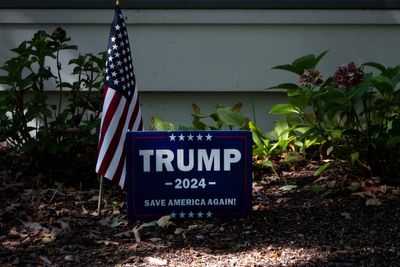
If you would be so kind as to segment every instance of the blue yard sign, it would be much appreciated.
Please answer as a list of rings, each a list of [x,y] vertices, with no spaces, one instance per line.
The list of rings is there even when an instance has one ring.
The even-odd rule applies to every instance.
[[[129,132],[126,137],[127,163],[127,203],[129,220],[154,219],[167,215],[179,219],[208,219],[216,217],[241,217],[250,216],[252,197],[251,193],[252,175],[251,149],[252,141],[250,131],[145,131],[143,132]]]

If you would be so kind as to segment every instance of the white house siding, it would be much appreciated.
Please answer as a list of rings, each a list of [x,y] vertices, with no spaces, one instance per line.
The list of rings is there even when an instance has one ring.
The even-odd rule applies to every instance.
[[[387,65],[400,64],[400,10],[220,10],[189,10],[181,9],[153,10],[123,10],[127,20],[137,77],[146,128],[153,114],[158,114],[163,118],[178,124],[191,124],[191,103],[196,103],[202,107],[205,113],[210,112],[216,102],[229,107],[237,102],[244,102],[244,114],[253,119],[253,106],[255,111],[257,123],[266,130],[271,129],[274,118],[268,111],[272,104],[285,101],[284,93],[265,91],[265,88],[290,80],[295,81],[295,77],[279,71],[271,70],[272,66],[288,63],[300,56],[310,53],[316,54],[330,50],[321,64],[321,69],[324,76],[332,74],[337,66],[352,61],[359,63],[367,61],[375,61]],[[113,15],[113,10],[63,10],[0,9],[0,64],[4,63],[12,54],[9,50],[15,47],[22,41],[30,38],[34,32],[41,29],[51,32],[58,26],[63,27],[72,39],[71,43],[78,45],[81,53],[97,53],[106,49],[109,28]],[[64,77],[68,80],[69,69],[64,69]],[[64,52],[65,59],[76,52]]]

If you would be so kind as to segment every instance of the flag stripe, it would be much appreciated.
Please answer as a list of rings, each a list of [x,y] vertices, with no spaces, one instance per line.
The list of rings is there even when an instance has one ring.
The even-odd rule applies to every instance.
[[[121,99],[121,95],[116,92],[116,91],[111,89],[110,91],[106,85],[107,91],[105,98],[104,97],[103,109],[103,113],[101,130],[100,134],[99,147],[103,146],[102,145],[110,124],[115,116],[115,112],[117,109],[120,103]]]
[[[126,123],[126,118],[129,106],[126,100],[122,100],[117,110],[111,123],[113,132],[111,130],[107,132],[107,136],[111,139],[108,146],[103,158],[102,163],[99,169],[99,173],[103,173],[105,177],[111,179],[113,178],[107,170],[112,171],[110,168],[112,167],[110,164],[112,160],[115,156],[120,156],[114,152],[116,152],[118,147],[117,144],[119,143],[122,136],[122,132]]]
[[[139,101],[137,99],[134,104],[135,108],[133,112],[133,116],[130,118],[129,125],[129,130],[134,131],[143,130],[143,124],[142,115],[141,113]],[[135,90],[135,94],[133,99],[132,101],[136,100],[135,95],[137,94],[137,90]]]
[[[118,139],[114,137],[115,138],[113,141],[116,147],[113,158],[110,164],[110,166],[105,174],[105,176],[107,176],[111,177],[114,172],[116,173],[115,176],[116,174],[117,176],[116,170],[118,169],[119,163],[120,161],[124,161],[125,157],[125,152],[124,148],[125,140],[125,134],[128,130],[128,123],[133,116],[134,118],[133,107],[134,109],[133,101],[132,101],[129,106],[127,112],[122,115],[126,118],[124,118],[124,124],[122,124],[118,127],[122,127],[121,131],[121,135]],[[120,135],[119,131],[116,135]],[[118,155],[122,155],[119,158]]]
[[[126,165],[124,160],[120,160],[118,164],[118,166],[115,171],[115,176],[113,177],[113,181],[118,184],[119,184],[119,186],[123,188],[125,183],[125,175],[123,175],[123,170],[124,170]],[[125,146],[123,146],[123,150],[121,154],[121,158],[122,157],[125,159]]]
[[[135,102],[133,114],[130,119],[129,124],[129,129],[134,130],[142,130],[143,128],[143,122],[140,110],[139,100]],[[124,187],[125,182],[126,170],[126,164],[119,164],[117,169],[116,172],[121,178],[119,182],[119,186]],[[124,145],[123,148],[122,154],[125,158],[126,149]]]
[[[120,116],[122,115],[125,101],[123,98],[118,104],[120,105],[109,107],[111,108],[104,107],[103,116],[106,117],[101,134],[99,144],[98,163],[97,161],[96,171],[101,175],[105,176],[104,168],[107,168],[108,163],[107,165],[104,165],[103,161],[105,158],[108,150],[111,145],[111,142],[114,135],[119,122],[120,122]],[[109,89],[110,93],[114,95],[113,99],[118,98],[118,94],[115,90]],[[103,168],[101,170],[100,168],[102,164]],[[103,131],[104,128],[107,131]]]
[[[96,168],[96,172],[100,175],[112,180],[124,189],[125,186],[125,175],[126,171],[125,160],[126,153],[125,142],[126,132],[129,130],[143,130],[143,123],[136,85],[136,79],[132,62],[131,52],[126,24],[120,8],[116,5],[114,19],[111,26],[108,42],[108,47],[106,61],[106,70],[103,100],[103,116],[102,116],[99,136],[98,153]]]

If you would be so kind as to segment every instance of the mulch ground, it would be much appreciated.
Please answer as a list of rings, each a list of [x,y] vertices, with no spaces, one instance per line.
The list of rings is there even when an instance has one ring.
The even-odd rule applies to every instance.
[[[22,177],[10,179],[10,170],[0,168],[0,266],[7,266],[400,266],[400,203],[398,186],[384,186],[382,192],[352,194],[346,190],[334,191],[328,195],[310,190],[316,179],[309,170],[309,166],[304,168],[280,173],[280,178],[261,173],[254,187],[253,216],[249,218],[175,221],[164,218],[157,223],[139,222],[128,223],[125,214],[124,194],[111,184],[106,182],[101,215],[97,215],[97,185],[84,189],[58,184],[44,188],[26,183]],[[298,186],[288,191],[281,188],[286,183]]]

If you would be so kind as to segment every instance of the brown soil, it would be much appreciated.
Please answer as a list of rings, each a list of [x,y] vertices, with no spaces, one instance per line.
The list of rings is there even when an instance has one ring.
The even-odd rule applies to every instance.
[[[84,190],[59,184],[46,189],[26,184],[21,174],[10,179],[10,170],[0,170],[0,266],[7,266],[400,266],[400,204],[398,187],[385,185],[384,190],[354,195],[346,190],[330,190],[331,194],[317,193],[310,190],[316,179],[307,166],[300,169],[283,172],[280,178],[259,173],[258,184],[254,189],[253,214],[252,218],[234,219],[217,219],[197,221],[172,221],[167,227],[141,222],[128,223],[125,217],[124,194],[112,184],[106,182],[101,216],[96,214],[98,192],[96,185]],[[299,186],[287,192],[279,189],[285,182]]]

